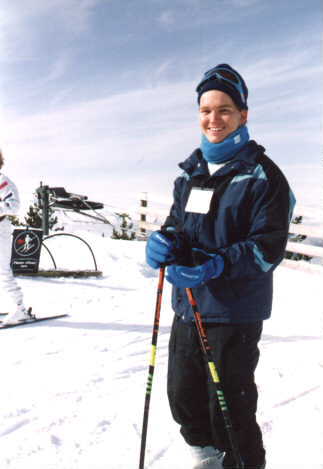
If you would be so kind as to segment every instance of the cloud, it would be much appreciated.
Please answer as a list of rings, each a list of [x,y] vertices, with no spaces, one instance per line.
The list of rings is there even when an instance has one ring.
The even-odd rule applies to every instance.
[[[263,2],[260,0],[229,0],[231,4],[235,7],[242,8],[246,8],[253,7],[257,4],[261,4]]]
[[[53,111],[21,117],[6,115],[1,123],[1,138],[7,159],[15,174],[27,180],[31,188],[41,180],[57,185],[62,181],[81,181],[91,175],[91,190],[102,190],[108,184],[117,191],[118,182],[126,171],[129,191],[140,179],[146,179],[146,186],[156,191],[177,175],[177,163],[186,158],[199,143],[200,135],[194,90],[195,82],[190,81],[171,84],[163,84],[147,89],[130,90],[121,94],[87,101]],[[274,83],[266,91],[263,102],[256,103],[250,110],[252,137],[268,148],[270,156],[278,162],[296,164],[302,161],[306,152],[308,163],[314,163],[316,156],[320,158],[319,131],[315,132],[311,99],[305,103],[303,96],[282,96],[278,102]],[[263,70],[260,66],[258,75],[253,75],[254,79],[261,78]],[[27,166],[21,168],[21,161],[29,162]],[[277,101],[283,110],[276,109]],[[264,91],[258,90],[260,97]]]
[[[167,77],[172,75],[174,70],[176,70],[176,63],[175,59],[168,59],[166,60],[161,62],[157,66],[157,67],[152,70],[150,76],[150,82],[155,85],[161,82],[166,79],[167,79]]]
[[[178,162],[186,157],[199,143],[199,131],[196,122],[196,106],[191,100],[191,87],[189,83],[185,85],[161,86],[153,89],[132,91],[112,97],[94,100],[64,108],[58,111],[17,118],[8,116],[0,123],[2,148],[6,159],[5,172],[12,176],[22,192],[24,200],[28,200],[40,181],[53,186],[61,185],[72,191],[88,193],[92,197],[106,202],[113,199],[126,199],[144,189],[155,193],[171,192],[174,178],[179,175]]]
[[[45,81],[49,82],[58,80],[60,78],[64,75],[70,63],[69,51],[66,51],[62,54],[55,60],[51,63],[50,70],[46,78],[45,77]]]
[[[208,28],[214,29],[214,37],[217,37],[217,31],[213,28],[218,27],[222,28],[224,25],[233,24],[237,25],[241,20],[246,18],[250,19],[269,8],[267,4],[259,0],[203,0],[203,3],[199,0],[173,0],[171,3],[171,8],[165,8],[165,2],[154,0],[154,3],[159,6],[156,15],[155,20],[162,28],[168,32],[183,31],[200,31],[200,37],[209,32]],[[235,31],[234,37],[236,37],[237,31]]]
[[[176,20],[174,11],[168,10],[164,10],[158,18],[158,22],[162,25],[168,27],[174,25]]]
[[[6,151],[17,162],[22,154],[30,161],[29,166],[35,171],[39,161],[46,162],[49,172],[54,172],[58,154],[66,155],[62,164],[65,169],[77,165],[78,170],[100,166],[108,171],[117,171],[121,164],[128,163],[132,168],[136,164],[140,171],[147,171],[152,165],[162,163],[164,168],[170,168],[176,159],[181,159],[199,144],[199,132],[197,122],[197,111],[194,91],[196,80],[163,82],[162,78],[175,64],[170,60],[160,63],[148,89],[130,89],[126,92],[113,95],[105,95],[101,98],[84,101],[68,106],[63,106],[65,94],[69,92],[68,88],[58,88],[55,103],[61,106],[54,111],[40,112],[19,117],[16,113],[3,115],[1,125],[1,138]],[[243,73],[247,78],[250,90],[250,126],[256,139],[279,152],[279,146],[285,150],[277,156],[283,161],[291,152],[300,158],[305,148],[311,148],[308,158],[317,159],[315,148],[319,149],[320,134],[319,130],[320,120],[319,97],[314,86],[305,89],[304,84],[319,81],[320,67],[317,63],[308,64],[308,56],[301,51],[291,56],[285,51],[264,59],[255,59],[253,63],[243,68]],[[59,58],[53,64],[47,80],[59,78],[68,65],[68,56]],[[295,149],[295,141],[300,142]]]
[[[282,85],[290,83],[295,87],[295,84],[299,84],[304,87],[308,83],[313,82],[314,89],[318,89],[318,85],[322,71],[322,65],[316,62],[312,63],[310,53],[303,51],[298,51],[290,56],[284,51],[272,55],[264,59],[254,60],[252,64],[245,67],[245,73],[248,77],[248,81],[252,84],[253,89],[272,87],[273,88],[278,85]]]
[[[106,2],[106,0],[30,0],[26,1],[14,0],[2,0],[0,8],[0,26],[1,30],[0,35],[1,42],[0,53],[0,62],[16,62],[29,60],[33,60],[37,54],[37,51],[42,45],[39,39],[48,41],[48,31],[46,31],[46,26],[50,30],[52,35],[59,38],[62,33],[70,35],[78,35],[88,32],[91,24],[92,16],[97,6]]]
[[[42,151],[46,153],[47,161],[54,160],[58,148],[63,149],[69,154],[67,163],[77,161],[79,166],[91,164],[87,157],[90,146],[96,155],[105,166],[113,167],[117,161],[128,158],[128,151],[135,153],[138,157],[149,153],[149,146],[154,147],[154,153],[162,154],[162,147],[169,145],[171,133],[175,144],[182,138],[184,129],[191,128],[194,114],[196,109],[191,100],[191,84],[175,84],[177,85],[162,86],[147,90],[137,90],[114,96],[90,101],[52,112],[19,118],[17,117],[4,116],[1,125],[2,139],[9,152],[19,148],[24,148],[24,152],[37,153],[40,158]],[[116,158],[104,162],[105,154],[111,149]]]
[[[68,28],[72,26],[72,30],[76,33],[81,33],[88,30],[91,19],[92,14],[95,7],[102,3],[106,3],[106,0],[69,0],[67,5],[65,0],[58,0],[61,2],[62,8],[61,7],[62,14],[61,18]]]
[[[254,0],[176,0],[170,3],[159,0],[144,0],[138,3],[107,0],[2,0],[0,7],[0,34],[6,40],[0,44],[1,80],[5,80],[6,92],[1,107],[0,135],[9,168],[20,182],[34,188],[41,178],[45,181],[90,181],[94,189],[118,186],[121,178],[134,188],[146,174],[148,182],[153,188],[165,184],[177,170],[177,162],[185,158],[199,143],[196,101],[194,90],[202,72],[219,62],[228,61],[245,76],[250,90],[250,126],[256,139],[276,155],[278,163],[290,161],[296,164],[303,159],[314,162],[318,151],[321,94],[319,95],[321,73],[316,44],[317,25],[313,14],[304,20],[304,13],[287,25],[281,21],[279,30],[273,34],[279,13],[287,8],[275,9],[265,2]]]
[[[75,31],[81,31],[88,26],[92,10],[98,5],[105,2],[107,0],[29,0],[23,2],[19,0],[2,0],[2,10],[5,19],[4,22],[8,25],[27,23],[38,17],[51,15],[52,21],[59,20],[64,22]]]

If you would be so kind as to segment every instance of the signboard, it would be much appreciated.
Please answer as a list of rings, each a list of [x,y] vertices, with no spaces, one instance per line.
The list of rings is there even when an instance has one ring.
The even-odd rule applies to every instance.
[[[30,272],[35,273],[38,271],[41,248],[42,238],[43,233],[42,230],[36,229],[15,229],[13,232],[13,237],[11,259],[11,266],[14,273]]]

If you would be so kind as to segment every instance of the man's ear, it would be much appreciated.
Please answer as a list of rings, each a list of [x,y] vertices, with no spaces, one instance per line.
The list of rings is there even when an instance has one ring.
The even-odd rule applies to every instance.
[[[248,116],[248,110],[242,110],[240,111],[241,113],[241,125],[242,125],[246,124]]]

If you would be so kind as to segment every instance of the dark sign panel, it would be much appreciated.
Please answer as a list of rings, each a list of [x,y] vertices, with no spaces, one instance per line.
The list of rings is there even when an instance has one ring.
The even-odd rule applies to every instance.
[[[14,273],[30,272],[35,273],[38,271],[41,247],[43,230],[29,229],[15,229],[13,232],[13,238],[11,260],[11,266]]]

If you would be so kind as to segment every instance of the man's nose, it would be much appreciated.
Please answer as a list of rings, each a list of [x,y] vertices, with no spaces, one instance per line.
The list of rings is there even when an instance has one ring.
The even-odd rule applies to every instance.
[[[209,116],[211,122],[218,122],[220,120],[220,116],[218,112],[216,111],[212,111]]]

